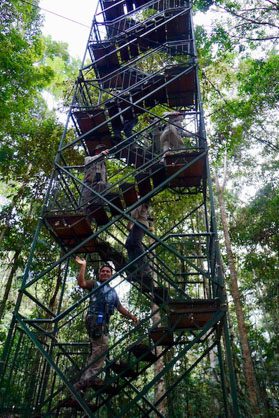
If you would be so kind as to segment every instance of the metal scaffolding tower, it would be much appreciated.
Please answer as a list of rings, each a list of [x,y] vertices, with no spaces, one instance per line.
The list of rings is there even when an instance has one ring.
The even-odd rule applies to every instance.
[[[167,416],[163,405],[181,383],[212,352],[219,361],[220,383],[223,399],[218,416],[239,416],[226,316],[227,311],[216,229],[213,199],[208,164],[207,146],[199,85],[191,2],[187,0],[100,0],[93,20],[84,60],[75,85],[73,99],[55,162],[54,170],[30,253],[1,362],[2,370],[0,410],[17,416],[52,417],[66,416],[153,417]],[[89,349],[88,339],[84,330],[84,319],[90,295],[95,291],[85,294],[76,289],[74,257],[81,253],[96,269],[103,261],[112,263],[115,270],[110,284],[138,310],[141,322],[135,327],[113,318],[110,346],[105,365],[100,373],[106,383],[101,387],[92,387],[85,398],[72,385],[84,369]],[[129,262],[124,244],[127,237],[126,223],[133,220],[130,212],[148,200],[155,219],[152,229],[134,221],[145,233],[144,254]],[[84,180],[84,158],[92,156],[100,143],[110,149],[106,159],[108,177],[106,188],[95,189]],[[169,134],[180,139],[180,145],[164,146],[162,138]],[[53,260],[45,259],[43,249],[46,244],[53,252]],[[71,404],[61,401],[70,394],[73,398]],[[148,274],[141,267],[148,263],[150,270]],[[163,391],[154,393],[163,380]],[[171,371],[173,377],[166,383],[166,377]],[[47,299],[44,286],[52,297]],[[227,353],[223,362],[223,345]]]

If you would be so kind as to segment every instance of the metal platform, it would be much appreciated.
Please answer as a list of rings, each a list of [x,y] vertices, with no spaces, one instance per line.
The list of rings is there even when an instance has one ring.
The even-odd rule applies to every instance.
[[[208,321],[212,319],[214,314],[220,309],[220,301],[213,299],[214,300],[206,299],[195,299],[197,300],[183,301],[173,301],[169,303],[169,324],[170,328],[175,330],[180,329],[189,329],[202,328]]]
[[[149,330],[149,334],[152,340],[155,344],[157,346],[168,346],[170,347],[174,345],[174,339],[173,332],[172,332],[166,327],[156,327],[158,328],[153,328]]]
[[[189,153],[172,153],[171,151],[165,156],[166,170],[167,176],[171,176],[180,171],[180,172],[174,179],[170,181],[170,187],[189,187],[193,186],[197,187],[201,185],[202,181],[206,179],[206,167],[205,163],[206,159],[205,155],[201,153],[197,153],[193,152]],[[181,170],[185,165],[185,170]]]
[[[84,213],[68,213],[63,214],[59,213],[60,214],[47,214],[44,219],[45,225],[52,233],[61,245],[67,249],[71,249],[76,247],[83,241],[91,236],[93,232],[90,221],[86,217]],[[92,253],[97,251],[97,240],[90,240],[77,249],[77,252]]]
[[[148,362],[152,363],[156,361],[157,360],[157,356],[153,352],[148,345],[141,343],[137,343],[135,344],[129,348],[129,351],[140,361]]]
[[[139,375],[137,371],[127,362],[123,361],[113,361],[109,366],[111,370],[122,377],[131,378],[135,378]]]

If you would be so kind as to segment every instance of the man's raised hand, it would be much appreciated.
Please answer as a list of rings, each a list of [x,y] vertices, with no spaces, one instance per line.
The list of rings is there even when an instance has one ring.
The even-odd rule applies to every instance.
[[[86,260],[83,258],[78,257],[80,256],[76,256],[75,260],[77,264],[86,266]]]

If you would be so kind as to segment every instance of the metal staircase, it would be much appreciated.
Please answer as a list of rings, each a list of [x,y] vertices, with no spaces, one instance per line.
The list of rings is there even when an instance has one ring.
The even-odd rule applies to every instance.
[[[188,0],[116,0],[104,1],[100,0],[94,17],[87,47],[87,54],[77,80],[64,134],[56,157],[54,170],[28,261],[1,363],[3,369],[0,410],[28,417],[90,416],[131,417],[167,417],[164,402],[195,367],[204,360],[210,351],[217,349],[218,353],[223,399],[220,406],[220,416],[239,416],[226,318],[226,303],[216,231],[216,225],[208,165],[207,147],[198,78],[191,5]],[[135,328],[115,318],[106,364],[100,374],[104,381],[103,385],[93,385],[85,398],[72,386],[83,370],[89,347],[84,329],[84,319],[89,296],[75,291],[73,256],[81,253],[96,267],[103,261],[112,261],[115,271],[110,283],[122,294],[132,294],[135,300],[133,308],[140,314],[141,321]],[[126,222],[132,220],[130,212],[149,199],[155,215],[162,209],[162,216],[155,220],[155,229],[149,229],[136,222],[145,232],[145,253],[129,264],[124,244],[127,237]],[[83,158],[92,155],[98,144],[105,144],[110,151],[107,157],[108,187],[104,192],[98,192],[83,183]],[[160,137],[165,128],[171,125],[177,129],[185,146],[164,153],[160,145]],[[159,397],[153,396],[156,385],[174,368],[176,378]],[[85,186],[95,196],[86,207],[81,198]],[[224,374],[221,338],[224,338],[229,379]],[[182,125],[172,122],[168,115],[178,111],[183,117]],[[143,274],[140,268],[144,258],[150,263],[151,275]],[[43,245],[52,249],[54,256],[52,260],[43,259]],[[53,300],[49,303],[39,284],[46,287]],[[179,363],[188,357],[187,367],[180,371]],[[176,213],[175,222],[170,223],[167,213]],[[166,355],[171,349],[172,359],[166,363]],[[153,367],[160,360],[162,364],[159,371]],[[71,393],[73,398],[64,400]]]

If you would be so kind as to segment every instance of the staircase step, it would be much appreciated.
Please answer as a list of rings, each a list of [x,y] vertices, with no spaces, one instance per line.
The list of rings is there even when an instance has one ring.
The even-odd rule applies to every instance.
[[[120,52],[119,50],[122,63],[124,63],[129,60],[131,59],[131,58],[128,45],[126,46],[122,46],[125,45],[125,41],[122,42],[119,42]]]
[[[216,298],[217,299],[198,299],[182,300],[178,300],[170,301],[168,305],[171,312],[181,313],[204,312],[216,312],[219,308],[220,310],[220,300]]]
[[[154,287],[153,292],[153,300],[158,306],[165,303],[169,303],[170,302],[170,298],[167,287]]]
[[[136,378],[138,375],[137,371],[133,369],[129,363],[128,362],[120,361],[113,361],[115,362],[111,363],[110,368],[117,374],[121,374],[121,376],[129,378]]]
[[[212,318],[213,314],[214,313],[187,313],[183,314],[179,313],[170,313],[169,318],[169,326],[173,329],[177,330],[178,329],[190,329],[201,328]]]
[[[96,247],[99,254],[102,260],[106,262],[108,261],[112,261],[114,263],[116,271],[117,271],[124,267],[127,263],[125,258],[122,253],[110,245],[107,241],[99,240],[98,239],[98,243]]]
[[[130,206],[135,203],[138,199],[136,190],[135,185],[134,183],[130,183],[126,182],[120,185],[120,189],[122,190],[123,197],[126,204],[126,206]]]
[[[185,13],[186,14],[181,14],[171,19],[174,13],[172,12],[166,12],[165,17],[167,21],[168,17],[170,20],[166,22],[166,30],[167,36],[166,40],[169,41],[173,41],[186,39],[188,34],[190,34],[190,15]]]
[[[71,114],[74,120],[77,124],[81,133],[84,134],[94,128],[98,128],[84,139],[89,149],[90,155],[92,155],[95,148],[98,143],[100,143],[100,136],[102,139],[102,143],[106,145],[111,146],[111,133],[108,124],[103,122],[106,122],[106,117],[104,109],[100,108],[96,108],[86,111],[75,111]],[[105,123],[101,126],[98,126],[103,123]]]
[[[118,208],[123,211],[124,209],[120,196],[118,193],[111,192],[106,195],[106,197],[107,199]],[[112,208],[114,207],[109,206],[110,211],[112,215],[112,216],[116,216],[120,214],[120,212],[116,209]]]
[[[129,348],[129,351],[133,353],[135,357],[137,357],[140,361],[144,361],[152,363],[156,361],[157,360],[157,356],[153,353],[151,349],[148,345],[141,343],[137,343],[135,344]]]
[[[169,82],[166,87],[166,94],[168,98],[168,104],[171,106],[189,106],[194,105],[194,102],[196,90],[196,81],[195,79],[196,75],[196,71],[193,67],[190,72],[183,73],[175,79],[172,79],[188,68],[184,66],[177,65],[166,69],[165,72],[165,78],[166,82]]]
[[[104,15],[104,19],[108,22],[113,20],[124,15],[124,2],[120,2],[117,0],[103,0],[102,2],[102,6]]]
[[[116,395],[118,392],[119,391],[117,385],[108,383],[107,384],[104,380],[103,384],[95,383],[93,383],[87,387],[90,388],[91,388],[96,391],[100,391],[101,393],[105,393],[109,395]]]
[[[152,172],[151,176],[153,181],[154,188],[155,187],[159,186],[167,177],[166,174],[166,169],[164,165],[162,164],[157,164],[153,166],[152,167]]]
[[[46,226],[54,236],[62,245],[68,249],[70,249],[80,244],[93,233],[90,222],[84,213],[57,213],[55,214],[47,213],[44,218],[44,222]],[[122,253],[111,246],[108,242],[98,239],[93,239],[81,246],[77,253],[98,253],[103,261],[113,261],[113,262],[117,271],[122,268],[127,264],[125,258]]]
[[[174,343],[173,332],[172,332],[166,327],[155,327],[157,328],[152,328],[149,330],[149,334],[154,343],[159,346],[172,346]]]
[[[135,43],[131,43],[130,46],[130,52],[131,58],[135,58],[139,55],[140,51],[139,53],[138,45]]]
[[[120,62],[119,64],[118,56],[113,43],[106,42],[101,44],[91,44],[89,50],[93,52],[93,64],[96,71],[100,78],[104,77],[112,72],[116,70],[120,67]]]
[[[98,126],[107,120],[106,119],[106,118],[104,109],[100,108],[94,108],[96,109],[92,109],[85,111],[74,111],[72,114],[78,124],[80,129],[82,133],[86,133],[87,132],[95,127],[98,127],[98,133],[95,130],[95,135],[93,132],[92,137],[98,137],[100,133],[101,134],[109,134],[109,129],[107,124],[102,125],[104,126],[99,127]]]
[[[139,193],[141,197],[142,197],[149,193],[152,189],[152,187],[149,174],[145,173],[137,173],[135,177],[137,182]]]
[[[86,212],[89,219],[94,219],[97,224],[101,226],[107,224],[109,221],[109,219],[105,209],[104,206],[98,205],[90,205],[88,206],[87,207]]]
[[[47,213],[44,218],[44,222],[46,226],[52,233],[58,241],[62,243],[62,245],[68,249],[75,247],[88,237],[93,234],[90,222],[85,215],[84,212],[80,213],[59,213]],[[95,239],[89,241],[80,248],[78,252],[90,253],[97,252],[97,240]]]
[[[201,328],[213,317],[214,313],[220,309],[220,303],[218,299],[208,299],[210,300],[202,299],[194,299],[189,301],[173,301],[169,303],[169,326],[173,329],[188,329]]]
[[[119,103],[120,99],[116,99],[116,98],[106,102],[105,105],[108,111],[109,115],[110,119],[111,118],[110,122],[113,130],[117,129],[118,131],[119,129],[121,130],[123,126],[122,120],[121,120],[120,116],[116,116],[119,112]],[[127,108],[127,104],[121,100],[123,103],[124,106],[126,104],[125,108],[126,106]]]
[[[188,187],[195,186],[197,187],[201,185],[201,181],[205,178],[206,174],[205,167],[206,167],[205,160],[205,156],[203,155],[194,163],[190,166],[184,170],[176,177],[170,181],[170,187]],[[197,152],[189,153],[177,153],[173,152],[175,153],[171,153],[165,157],[166,167],[166,171],[168,177],[178,172],[181,168],[195,159],[202,154]]]
[[[72,408],[78,410],[83,411],[83,409],[80,405],[76,400],[71,398],[67,398],[58,402],[56,409],[67,408]],[[91,403],[87,404],[93,413],[94,412],[98,410],[98,408],[97,404],[89,404]]]

